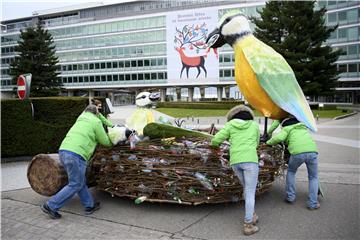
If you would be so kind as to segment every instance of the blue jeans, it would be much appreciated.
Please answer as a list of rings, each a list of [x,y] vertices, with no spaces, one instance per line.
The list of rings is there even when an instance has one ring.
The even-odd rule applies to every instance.
[[[246,162],[248,163],[241,163],[235,164],[231,166],[233,170],[239,179],[241,184],[243,187],[243,191],[245,194],[245,217],[244,219],[246,223],[248,223],[252,222],[255,204],[255,195],[258,178],[259,168],[258,163]]]
[[[309,208],[313,208],[317,205],[318,187],[318,167],[317,152],[310,152],[308,153],[304,153],[293,155],[291,155],[289,161],[287,174],[286,179],[286,195],[288,201],[294,201],[296,197],[295,175],[298,168],[305,162],[307,169],[308,173],[309,187],[309,194],[307,204]]]
[[[69,151],[59,150],[59,158],[61,162],[67,173],[68,179],[68,184],[65,186],[57,193],[48,200],[47,204],[52,210],[57,211],[61,208],[77,193],[80,198],[82,204],[85,208],[94,206],[94,201],[90,193],[86,184],[86,176],[85,176],[87,165],[86,161],[79,155]]]

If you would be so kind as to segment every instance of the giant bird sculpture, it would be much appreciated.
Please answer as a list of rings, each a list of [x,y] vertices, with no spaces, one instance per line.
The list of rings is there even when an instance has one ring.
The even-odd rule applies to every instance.
[[[265,127],[265,133],[266,135],[267,118],[276,119],[281,119],[291,114],[313,131],[317,130],[316,123],[310,108],[291,68],[284,58],[272,48],[261,41],[254,36],[251,31],[248,19],[242,14],[230,12],[224,15],[219,22],[218,26],[214,31],[210,33],[207,39],[208,45],[212,48],[217,48],[222,46],[227,43],[233,47],[235,58],[235,79],[240,90],[250,105],[264,115],[266,120]]]
[[[136,130],[139,135],[143,135],[143,128],[149,123],[154,122],[154,117],[152,112],[150,108],[154,102],[158,100],[160,98],[160,94],[158,93],[142,92],[136,96],[136,104],[137,108],[130,117],[126,119],[126,125],[128,128]]]

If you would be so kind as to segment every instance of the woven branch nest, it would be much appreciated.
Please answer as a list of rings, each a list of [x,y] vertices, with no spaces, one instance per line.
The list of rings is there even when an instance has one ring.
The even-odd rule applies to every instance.
[[[224,144],[218,149],[211,148],[208,141],[198,138],[170,138],[159,140],[151,140],[139,143],[134,150],[126,146],[116,146],[110,149],[104,148],[98,148],[92,160],[92,172],[96,172],[96,178],[97,188],[117,196],[135,198],[146,196],[146,201],[153,202],[163,202],[196,205],[206,203],[213,203],[236,202],[242,199],[242,187],[228,163],[228,155],[229,145]],[[260,195],[268,190],[276,177],[282,174],[284,166],[284,151],[282,145],[270,146],[261,143],[258,150],[260,168],[256,194]]]

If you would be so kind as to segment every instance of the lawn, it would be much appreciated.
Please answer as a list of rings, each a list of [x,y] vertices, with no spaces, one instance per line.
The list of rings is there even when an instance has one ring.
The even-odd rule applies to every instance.
[[[213,117],[224,116],[227,114],[228,110],[222,109],[200,109],[168,108],[157,108],[156,110],[163,113],[176,118],[193,117]],[[346,114],[352,112],[348,109],[346,113],[341,110],[313,110],[313,113],[315,117],[319,114],[319,118],[332,118]],[[259,112],[254,111],[256,116],[260,116]]]

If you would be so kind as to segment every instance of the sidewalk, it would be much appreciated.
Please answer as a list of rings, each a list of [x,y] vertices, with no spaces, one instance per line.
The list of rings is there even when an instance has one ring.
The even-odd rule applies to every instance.
[[[95,198],[101,202],[101,209],[90,216],[85,216],[78,197],[74,197],[61,211],[62,219],[52,220],[40,210],[40,205],[48,198],[35,193],[28,185],[20,187],[16,184],[27,184],[26,175],[27,162],[11,163],[2,164],[2,185],[7,187],[2,189],[1,219],[1,235],[2,239],[136,239],[240,239],[357,239],[360,233],[359,198],[360,181],[359,146],[351,144],[359,143],[359,115],[336,121],[330,121],[319,124],[319,130],[316,135],[322,136],[321,141],[317,140],[319,151],[319,177],[326,198],[319,198],[321,209],[313,211],[306,210],[306,202],[308,191],[307,169],[302,165],[297,174],[297,200],[292,206],[283,202],[284,192],[284,178],[280,177],[275,181],[269,192],[256,199],[256,211],[260,218],[259,226],[261,231],[253,236],[245,237],[242,232],[242,225],[244,213],[244,202],[233,204],[217,204],[194,206],[188,206],[173,204],[143,203],[135,206],[133,199],[113,197],[109,194],[92,188],[91,191]],[[122,119],[120,113],[116,119]]]

